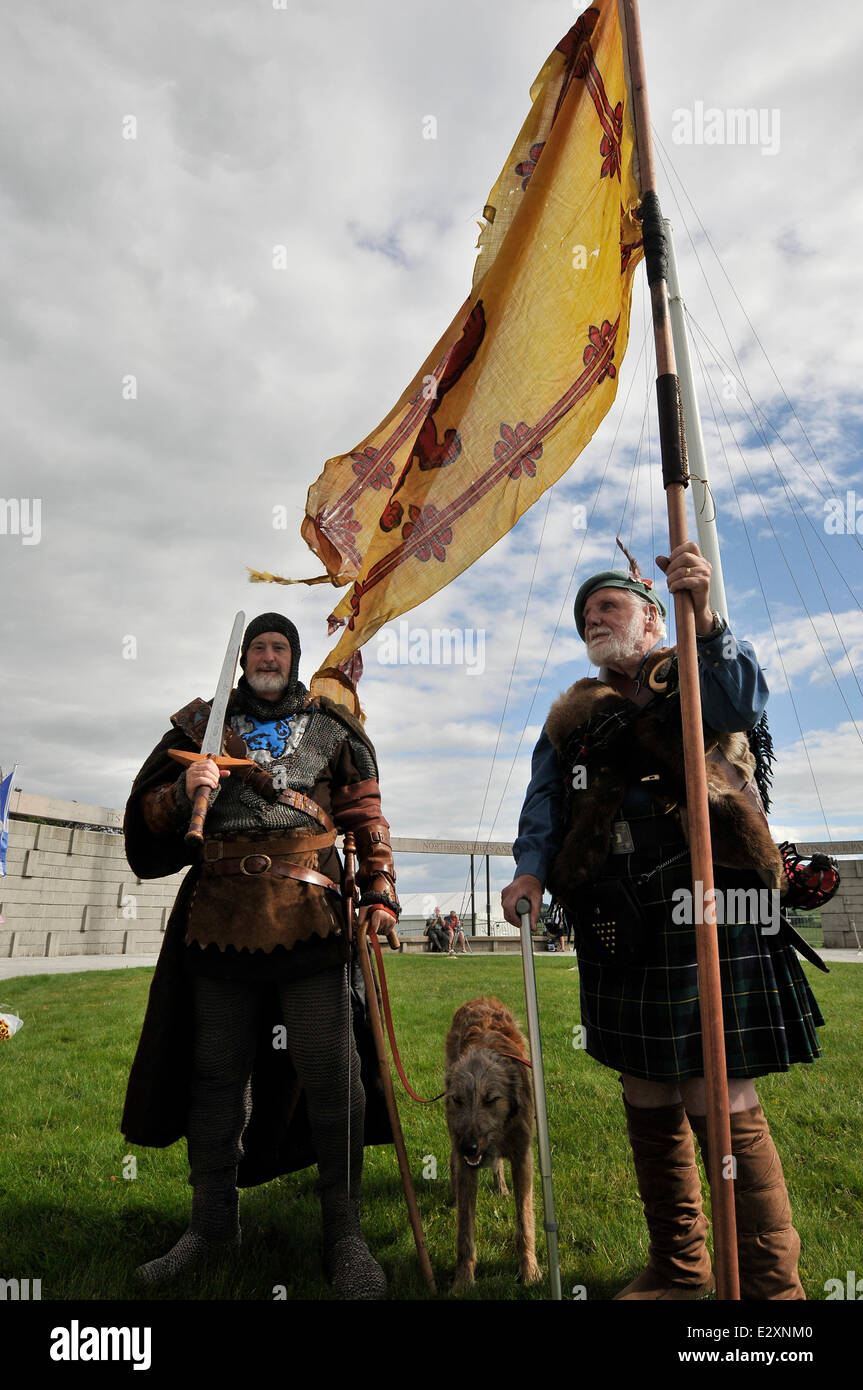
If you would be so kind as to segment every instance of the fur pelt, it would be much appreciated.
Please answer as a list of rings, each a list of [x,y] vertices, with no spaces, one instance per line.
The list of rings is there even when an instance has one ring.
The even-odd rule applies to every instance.
[[[568,892],[597,878],[610,852],[613,822],[617,818],[628,784],[645,780],[652,795],[680,806],[682,826],[687,835],[685,771],[678,699],[662,699],[638,715],[602,748],[591,749],[589,734],[582,756],[576,752],[573,762],[586,767],[586,786],[570,792],[571,814],[562,847],[552,867],[549,886],[566,900]],[[756,869],[769,888],[786,887],[780,853],[770,836],[766,818],[748,794],[735,786],[732,778],[736,770],[744,784],[751,779],[754,761],[744,733],[717,733],[705,727],[706,766],[713,862],[730,868]],[[563,755],[574,732],[591,718],[626,711],[632,704],[605,682],[591,677],[578,681],[554,703],[545,725],[551,743]],[[655,680],[668,674],[671,652],[664,650],[651,654],[644,666],[644,679],[655,673]]]
[[[457,1262],[454,1290],[459,1292],[473,1285],[476,1260],[474,1232],[478,1169],[485,1166],[493,1168],[496,1192],[508,1196],[502,1160],[510,1160],[516,1207],[516,1242],[520,1277],[528,1284],[542,1277],[535,1253],[532,1140],[534,1129],[534,1109],[526,1043],[510,1011],[497,998],[478,997],[461,1006],[455,1013],[445,1044],[446,1067],[445,1092],[446,1116],[451,1140],[450,1171],[452,1194],[458,1210]]]

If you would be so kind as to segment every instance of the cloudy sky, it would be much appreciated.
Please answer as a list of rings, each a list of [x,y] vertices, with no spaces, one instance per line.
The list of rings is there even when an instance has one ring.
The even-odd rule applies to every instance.
[[[0,763],[20,762],[17,784],[31,792],[116,807],[174,709],[213,688],[234,612],[286,608],[301,627],[306,681],[325,654],[333,589],[250,587],[246,565],[298,577],[321,571],[298,534],[307,490],[328,457],[351,450],[389,410],[469,291],[480,211],[528,109],[530,82],[582,7],[557,0],[441,0],[432,8],[413,0],[147,3],[49,1],[6,11],[0,48],[3,149],[0,243],[3,445],[0,556],[3,692]],[[825,530],[827,499],[863,504],[859,458],[863,374],[859,80],[863,46],[863,11],[841,1],[643,0],[642,15],[664,211],[675,223],[685,298],[691,316],[733,629],[755,641],[772,687],[770,718],[777,750],[775,838],[860,837],[862,535]],[[588,669],[570,617],[577,583],[611,561],[618,527],[646,569],[666,546],[652,386],[644,287],[639,273],[617,403],[580,461],[482,561],[407,618],[411,628],[462,627],[482,636],[482,667],[386,666],[370,642],[361,694],[380,759],[386,811],[396,835],[512,840],[531,755],[551,699]],[[735,145],[699,139],[699,112],[758,110],[757,138]],[[440,892],[463,884],[465,861],[413,859],[401,865],[405,889]],[[592,503],[604,475],[590,533],[573,529],[573,506]],[[492,883],[508,881],[512,864],[498,860]]]

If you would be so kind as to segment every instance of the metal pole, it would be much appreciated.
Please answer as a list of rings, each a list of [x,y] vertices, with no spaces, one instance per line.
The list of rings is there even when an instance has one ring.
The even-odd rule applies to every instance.
[[[684,302],[681,295],[671,221],[664,218],[668,250],[668,290],[675,356],[684,410],[687,452],[692,482],[692,489],[699,548],[712,567],[710,590],[710,604],[727,622],[729,617],[718,538],[714,497],[709,488],[709,474],[696,389],[693,375]]]
[[[486,856],[486,904],[487,926],[487,936],[491,936],[490,892],[490,857],[488,853]]]
[[[694,610],[690,593],[679,590],[674,596],[687,805],[693,884],[694,918],[708,1131],[708,1168],[712,1202],[717,1293],[718,1300],[740,1300],[733,1179],[725,1177],[732,1152],[721,987],[715,917],[708,921],[714,910],[714,887]],[[654,220],[659,223],[656,171],[652,145],[644,56],[637,0],[619,0],[626,40],[645,232],[645,260],[650,288],[658,380],[660,437],[671,549],[687,542],[685,478],[681,476],[685,449],[683,425],[673,406],[678,385],[665,270]]]
[[[531,1062],[539,1162],[543,1196],[544,1216],[552,1300],[561,1301],[562,1296],[558,1246],[558,1229],[555,1213],[552,1178],[551,1155],[541,1043],[533,950],[530,923],[530,902],[525,898],[520,898],[515,907],[521,921],[521,945],[525,985],[525,994]]]
[[[470,859],[471,897],[471,932],[474,936],[476,932],[476,914],[475,891],[475,855],[471,854]]]

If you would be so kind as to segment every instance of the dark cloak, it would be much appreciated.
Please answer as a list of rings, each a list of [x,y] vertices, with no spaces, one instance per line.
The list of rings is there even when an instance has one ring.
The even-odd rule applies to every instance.
[[[181,833],[165,839],[154,836],[145,823],[140,802],[142,794],[177,778],[179,765],[166,755],[169,748],[197,751],[195,744],[183,733],[173,728],[148,758],[133,785],[124,820],[127,859],[139,879],[167,877],[192,864],[181,885],[168,923],[152,980],[144,1022],[127,1089],[121,1129],[128,1142],[148,1147],[167,1147],[185,1135],[190,1096],[193,1036],[193,982],[185,968],[186,916],[200,870]],[[275,982],[263,984],[257,1044],[251,1079],[252,1113],[243,1137],[244,1156],[238,1166],[238,1187],[254,1186],[317,1163],[303,1092],[287,1050],[273,1048],[273,1029],[283,1024]],[[359,964],[355,960],[351,967],[352,1017],[366,1099],[364,1144],[392,1143]]]

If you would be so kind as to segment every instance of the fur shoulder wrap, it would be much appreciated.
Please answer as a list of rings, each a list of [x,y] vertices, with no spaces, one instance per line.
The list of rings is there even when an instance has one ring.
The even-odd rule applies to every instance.
[[[565,900],[568,892],[597,878],[610,852],[613,822],[617,817],[629,784],[645,781],[652,796],[669,809],[679,807],[684,835],[687,831],[685,775],[674,648],[651,653],[643,669],[642,681],[657,697],[649,706],[639,707],[598,678],[585,678],[575,683],[554,702],[544,728],[559,756],[564,779],[566,828],[562,847],[552,867],[549,888]],[[781,855],[772,840],[753,778],[755,762],[745,733],[717,733],[704,727],[710,822],[714,862],[728,867],[757,870],[769,888],[785,888]]]

